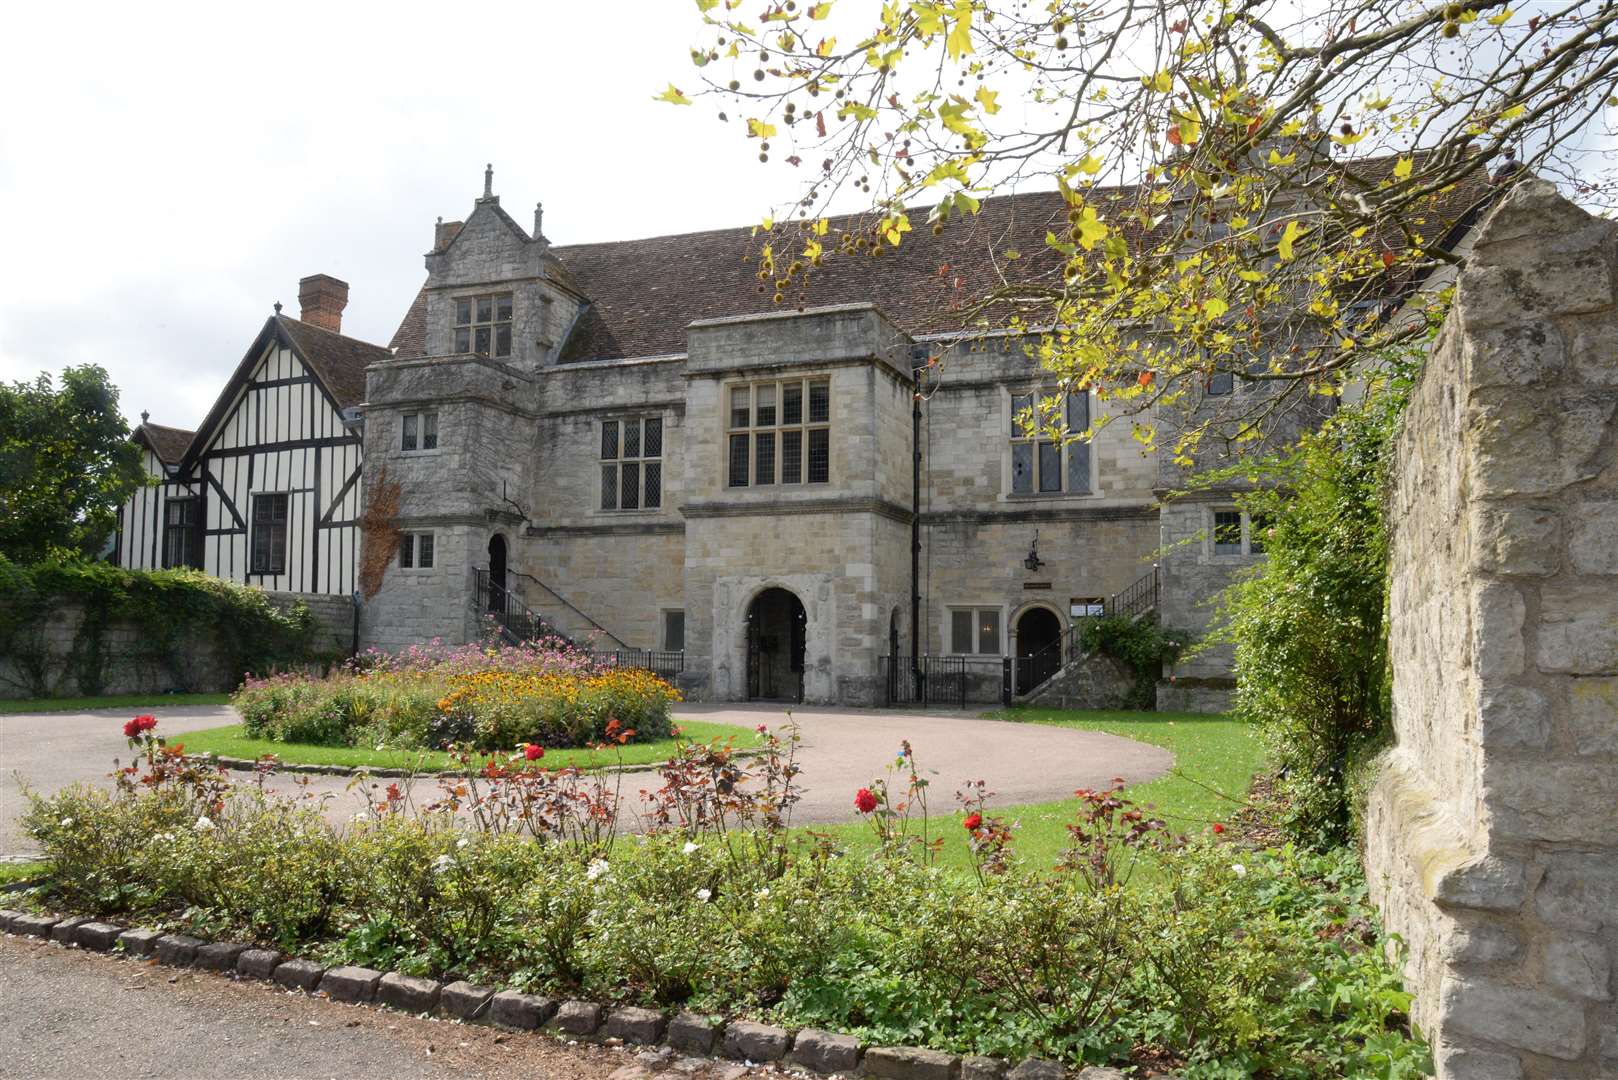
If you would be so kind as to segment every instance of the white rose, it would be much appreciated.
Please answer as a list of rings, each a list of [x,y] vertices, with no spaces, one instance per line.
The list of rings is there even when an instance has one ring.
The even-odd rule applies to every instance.
[[[351,821],[356,822],[364,822],[370,819],[369,815],[364,810],[356,813],[352,816]]]
[[[60,820],[59,825],[64,828],[71,827],[74,823],[74,819],[70,817],[65,817]]]
[[[712,894],[710,890],[706,888],[699,888],[695,894],[698,899],[705,903],[710,900]]]
[[[207,831],[215,829],[214,823],[205,815],[198,817],[194,827],[198,831]]]
[[[689,855],[694,853],[699,850],[699,845],[689,840],[682,848],[683,854]],[[70,823],[65,820],[64,824]]]
[[[1247,868],[1242,864],[1233,864],[1231,868],[1234,874],[1239,877],[1243,877],[1247,872]]]
[[[463,849],[468,846],[469,842],[466,838],[462,837],[457,840],[456,845],[457,849]]]
[[[447,854],[442,854],[435,860],[434,865],[435,871],[441,873],[446,871],[452,866],[454,861],[452,857]]]
[[[587,880],[594,881],[605,875],[610,867],[605,859],[596,859],[589,864],[586,873]]]

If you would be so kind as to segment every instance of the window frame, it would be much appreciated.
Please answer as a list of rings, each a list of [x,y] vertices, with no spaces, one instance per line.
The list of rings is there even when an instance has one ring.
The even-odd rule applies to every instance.
[[[401,453],[418,455],[436,453],[439,449],[439,410],[418,409],[401,413],[399,448]],[[432,445],[426,445],[430,434]]]
[[[250,497],[249,518],[249,574],[255,576],[281,576],[287,572],[287,556],[289,547],[291,506],[289,492],[253,492]],[[284,510],[280,517],[269,516],[261,519],[259,512],[261,504],[274,508],[276,499]],[[278,530],[280,537],[279,563],[276,560],[275,537]],[[260,540],[262,527],[265,540]],[[265,556],[261,562],[261,552]]]
[[[1261,557],[1267,554],[1262,540],[1257,541],[1256,548],[1254,537],[1257,530],[1267,527],[1269,515],[1259,514],[1256,521],[1253,514],[1233,504],[1217,504],[1209,506],[1208,510],[1206,543],[1209,556],[1216,559],[1227,560]],[[1239,539],[1238,550],[1219,550],[1221,544],[1218,533],[1220,526],[1218,517],[1222,514],[1238,514]]]
[[[163,509],[163,533],[162,566],[166,568],[201,568],[201,547],[197,514],[201,507],[201,499],[193,494],[165,499]],[[179,523],[171,522],[171,507],[184,506],[190,510],[190,520]],[[176,561],[171,554],[171,545],[176,534],[182,538],[182,558]]]
[[[1094,440],[1049,440],[1040,429],[1028,430],[1017,419],[1025,407],[1037,411],[1040,400],[1061,395],[1060,388],[1007,386],[1006,391],[1008,426],[1006,430],[1006,478],[1005,497],[1019,500],[1046,498],[1087,498],[1100,496]],[[1063,429],[1070,433],[1089,429],[1093,425],[1094,405],[1092,391],[1085,389],[1068,392],[1063,403]],[[1029,447],[1029,490],[1018,490],[1018,450],[1021,445]],[[1046,451],[1056,454],[1054,467],[1058,480],[1057,487],[1046,486]],[[1074,428],[1076,400],[1083,403],[1083,428]],[[1082,491],[1073,482],[1077,471],[1082,471]]]
[[[516,352],[514,320],[514,294],[510,292],[486,292],[452,296],[451,327],[453,353],[474,355],[492,359],[510,359]],[[477,332],[487,328],[489,347],[487,351],[480,351],[476,348]],[[499,352],[500,329],[506,330],[505,352]],[[482,318],[482,302],[489,304],[489,319]],[[465,304],[467,320],[460,319]],[[463,332],[465,336],[465,346],[461,345]]]
[[[436,569],[436,532],[432,530],[413,530],[400,533],[401,542],[395,553],[395,564],[400,571],[423,572]],[[421,557],[424,549],[427,557],[424,563]]]
[[[721,407],[725,420],[724,437],[720,445],[724,488],[729,490],[819,487],[832,484],[830,432],[833,426],[831,375],[806,375],[797,377],[735,381],[723,385]],[[821,443],[824,455],[823,474],[817,479],[811,474],[817,442]],[[746,424],[737,424],[736,395],[741,391],[747,394]],[[797,421],[787,421],[789,388],[796,392]],[[824,388],[822,419],[815,419],[816,390]],[[761,465],[767,458],[763,447],[768,446],[769,480],[760,483]],[[760,423],[760,411],[766,407],[771,410],[769,423]],[[760,404],[760,390],[769,391],[770,404]],[[789,456],[788,441],[795,435],[796,451]],[[736,483],[738,461],[745,475]],[[796,479],[787,479],[789,472],[795,473]],[[739,458],[738,445],[744,448]]]
[[[622,416],[603,417],[595,427],[598,472],[597,511],[601,513],[654,513],[663,511],[667,472],[665,466],[668,425],[662,413],[639,413]],[[624,477],[626,466],[634,468],[636,495],[635,506],[624,506]],[[630,424],[636,434],[636,456],[626,456]],[[657,454],[647,453],[650,441],[646,436],[655,427],[657,434]],[[655,464],[657,478],[655,502],[647,496],[653,490],[648,479]],[[606,505],[608,472],[613,476],[613,506]],[[615,431],[612,457],[606,455],[608,428]]]
[[[952,656],[1005,657],[1006,638],[1004,630],[1004,609],[998,606],[964,605],[946,605],[948,636],[946,654]],[[971,619],[970,635],[972,648],[966,652],[957,649],[956,621],[958,615],[969,615]],[[983,648],[986,616],[993,616],[994,649],[988,651]]]

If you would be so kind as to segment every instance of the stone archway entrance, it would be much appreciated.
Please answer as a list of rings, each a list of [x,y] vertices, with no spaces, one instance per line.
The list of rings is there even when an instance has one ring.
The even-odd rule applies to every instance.
[[[793,592],[779,587],[764,589],[750,604],[746,618],[747,699],[755,700],[802,702],[807,632],[807,617],[803,604]]]
[[[1063,657],[1061,645],[1062,631],[1060,620],[1052,611],[1043,607],[1033,607],[1021,615],[1016,624],[1016,694],[1028,693],[1060,671]]]

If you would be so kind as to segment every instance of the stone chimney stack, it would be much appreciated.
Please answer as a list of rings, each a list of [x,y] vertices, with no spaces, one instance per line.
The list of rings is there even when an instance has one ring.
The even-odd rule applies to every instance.
[[[348,301],[349,284],[326,274],[317,274],[299,279],[299,297],[301,308],[300,321],[337,333],[341,333],[341,315]]]

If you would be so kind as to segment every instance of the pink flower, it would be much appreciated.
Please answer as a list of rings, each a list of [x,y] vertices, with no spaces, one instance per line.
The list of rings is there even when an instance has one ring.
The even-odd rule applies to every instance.
[[[860,788],[856,793],[854,800],[855,807],[861,814],[869,814],[877,808],[878,802],[876,796],[867,788]]]

